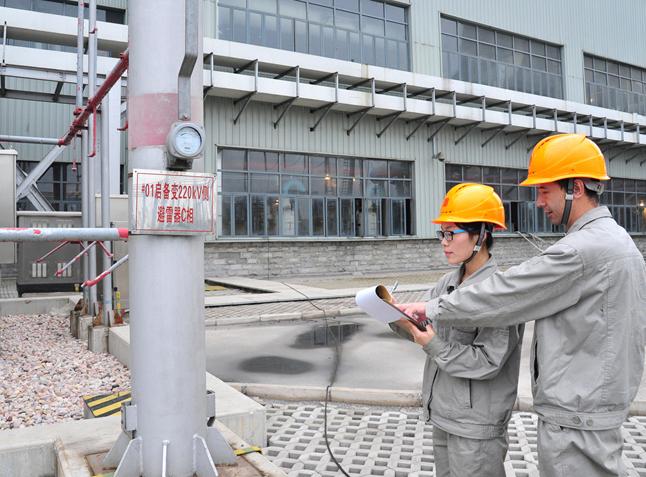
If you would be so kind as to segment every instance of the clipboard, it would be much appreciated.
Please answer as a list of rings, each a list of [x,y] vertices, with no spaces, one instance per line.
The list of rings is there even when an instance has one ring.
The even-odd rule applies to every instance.
[[[387,324],[403,318],[415,325],[421,331],[426,331],[426,328],[414,318],[400,310],[397,306],[393,304],[393,297],[387,288],[382,285],[378,285],[357,292],[355,299],[356,304],[369,315],[378,321]]]

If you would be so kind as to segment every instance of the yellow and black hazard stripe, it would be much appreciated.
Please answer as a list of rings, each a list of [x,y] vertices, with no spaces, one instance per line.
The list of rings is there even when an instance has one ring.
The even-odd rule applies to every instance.
[[[235,456],[240,456],[248,454],[257,452],[262,454],[262,449],[259,447],[255,446],[252,446],[243,448],[235,449],[234,452]]]
[[[93,396],[84,396],[83,399],[85,404],[93,417],[103,417],[118,413],[120,412],[121,403],[127,402],[131,400],[131,391],[122,391],[116,393]]]

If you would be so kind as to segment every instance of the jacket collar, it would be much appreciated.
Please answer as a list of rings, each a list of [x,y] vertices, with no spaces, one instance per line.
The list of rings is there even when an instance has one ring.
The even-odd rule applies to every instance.
[[[477,270],[462,283],[460,283],[460,279],[463,274],[464,265],[462,265],[456,270],[452,273],[449,279],[447,284],[447,288],[450,287],[457,288],[460,286],[466,286],[481,280],[480,275],[485,273],[488,275],[492,270],[497,268],[497,264],[494,257],[490,256],[489,260],[481,267]]]
[[[581,230],[584,226],[591,222],[600,218],[612,218],[612,215],[609,210],[606,206],[599,206],[588,211],[584,214],[572,224],[572,226],[568,229],[567,234],[569,234]]]

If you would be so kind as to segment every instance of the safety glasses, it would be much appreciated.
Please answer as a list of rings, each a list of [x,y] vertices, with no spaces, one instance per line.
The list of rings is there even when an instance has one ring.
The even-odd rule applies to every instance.
[[[456,229],[452,231],[437,230],[436,234],[438,239],[441,240],[452,241],[454,236],[454,235],[467,232],[466,230],[460,229]]]

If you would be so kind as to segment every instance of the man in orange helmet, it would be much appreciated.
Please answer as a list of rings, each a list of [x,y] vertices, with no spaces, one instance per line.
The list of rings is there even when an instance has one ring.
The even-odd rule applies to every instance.
[[[536,320],[531,355],[531,371],[534,408],[538,416],[539,474],[544,477],[566,476],[570,477],[623,476],[626,471],[621,456],[623,444],[621,428],[638,389],[643,371],[646,315],[646,267],[643,257],[626,231],[615,222],[607,208],[599,205],[598,195],[603,191],[603,181],[608,180],[604,157],[596,144],[583,135],[559,134],[544,139],[534,148],[530,161],[528,177],[521,185],[537,187],[536,205],[543,209],[552,224],[565,224],[566,235],[539,255],[504,272],[497,272],[485,280],[424,303],[400,304],[403,311],[430,321],[460,326],[486,326],[501,327]],[[426,334],[411,326],[409,330],[413,336]]]

